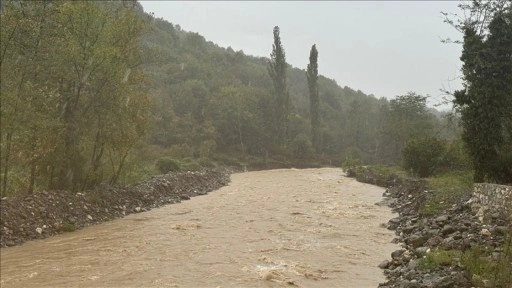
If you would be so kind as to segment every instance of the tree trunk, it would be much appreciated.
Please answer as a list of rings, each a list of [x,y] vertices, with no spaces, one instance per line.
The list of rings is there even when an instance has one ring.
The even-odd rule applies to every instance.
[[[10,153],[12,141],[12,132],[8,132],[6,136],[6,146],[4,164],[3,178],[2,185],[2,189],[1,193],[2,195],[6,195],[7,189],[8,177],[9,167]]]
[[[126,158],[129,155],[128,150],[122,157],[116,172],[115,173],[112,177],[110,183],[110,185],[114,185],[117,183],[120,173],[121,172],[125,162]]]
[[[36,160],[32,160],[31,162],[30,177],[29,185],[28,190],[28,194],[32,194],[34,191],[35,182],[36,170]]]

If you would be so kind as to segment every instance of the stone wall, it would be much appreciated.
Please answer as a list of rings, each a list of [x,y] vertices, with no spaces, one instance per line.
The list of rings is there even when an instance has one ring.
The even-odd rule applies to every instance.
[[[512,211],[512,186],[501,185],[485,183],[475,183],[474,188],[473,195],[471,199],[471,208],[477,215],[481,221],[490,217],[498,215],[502,216],[510,216]]]

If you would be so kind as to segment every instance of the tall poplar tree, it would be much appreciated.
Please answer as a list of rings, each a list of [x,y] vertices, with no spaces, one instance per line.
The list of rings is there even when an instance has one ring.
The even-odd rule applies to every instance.
[[[319,109],[320,103],[318,85],[318,52],[315,45],[313,45],[310,52],[309,61],[306,74],[308,82],[310,101],[310,110],[311,132],[311,141],[316,152],[318,153],[320,149],[320,118]]]
[[[281,43],[280,34],[280,30],[278,26],[275,26],[273,30],[274,39],[273,48],[270,58],[268,69],[269,74],[273,82],[274,89],[273,94],[274,105],[273,116],[273,120],[274,128],[273,133],[275,144],[281,148],[285,143],[288,126],[288,118],[290,102],[290,98],[287,86],[286,74],[287,66],[284,48]]]

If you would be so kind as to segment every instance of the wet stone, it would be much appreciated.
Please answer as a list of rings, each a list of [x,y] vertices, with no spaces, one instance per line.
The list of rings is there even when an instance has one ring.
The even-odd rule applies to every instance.
[[[388,268],[390,264],[390,261],[386,260],[382,261],[378,266],[379,268],[384,269]]]
[[[445,225],[441,231],[442,234],[445,235],[450,234],[456,231],[456,229],[451,225]]]

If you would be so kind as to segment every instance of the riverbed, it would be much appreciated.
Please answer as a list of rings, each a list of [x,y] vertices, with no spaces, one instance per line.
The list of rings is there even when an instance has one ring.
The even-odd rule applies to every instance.
[[[318,169],[283,169],[232,174],[229,185],[207,195],[195,197],[188,201],[129,216],[77,231],[27,243],[21,246],[1,249],[1,287],[375,287],[386,278],[377,265],[398,247],[390,242],[395,234],[383,226],[393,216],[389,208],[374,204],[382,199],[383,188],[361,183],[345,177],[341,169],[322,168]]]

